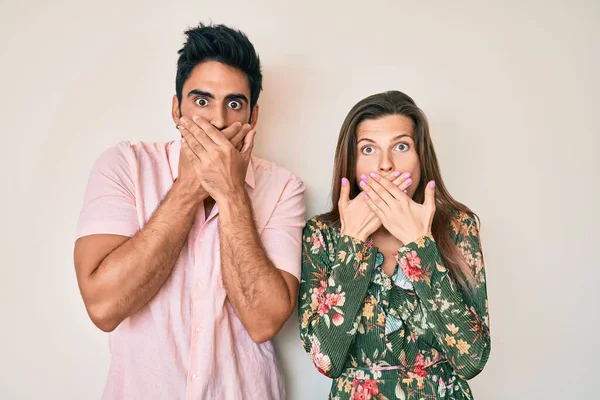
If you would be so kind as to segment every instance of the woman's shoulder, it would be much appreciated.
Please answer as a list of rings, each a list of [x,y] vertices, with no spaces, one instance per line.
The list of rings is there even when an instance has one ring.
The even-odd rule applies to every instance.
[[[314,216],[307,221],[304,229],[306,231],[315,232],[313,231],[330,232],[337,231],[337,228],[330,222],[325,219],[322,214]]]
[[[468,210],[454,210],[452,214],[452,219],[455,220],[465,223],[476,223],[476,225],[479,221],[479,220],[478,216],[473,212],[471,210],[467,209]]]
[[[325,242],[329,242],[333,240],[339,236],[339,228],[336,227],[335,224],[329,221],[321,214],[313,217],[306,222],[303,233],[304,237],[311,237],[316,235],[322,237]]]
[[[452,214],[450,223],[453,236],[457,239],[457,236],[474,236],[478,235],[479,225],[479,217],[473,212],[469,210],[455,210]]]

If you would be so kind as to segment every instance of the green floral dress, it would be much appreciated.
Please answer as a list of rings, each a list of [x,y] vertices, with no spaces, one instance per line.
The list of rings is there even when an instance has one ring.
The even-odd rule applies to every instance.
[[[397,266],[391,278],[380,269],[384,258],[374,245],[341,235],[338,230],[315,218],[307,223],[303,236],[303,264],[299,297],[300,336],[305,349],[320,372],[333,379],[329,399],[473,399],[472,393],[467,382],[483,369],[490,353],[490,340],[485,275],[477,225],[473,215],[459,213],[453,221],[451,232],[457,246],[474,273],[475,281],[469,294],[460,289],[446,268],[435,241],[430,235],[403,246],[396,254]]]

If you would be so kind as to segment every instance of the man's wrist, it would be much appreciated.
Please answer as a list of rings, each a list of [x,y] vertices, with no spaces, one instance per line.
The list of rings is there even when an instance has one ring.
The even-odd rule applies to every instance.
[[[234,219],[242,218],[247,215],[251,215],[250,199],[244,188],[240,188],[228,192],[215,199],[219,208],[220,219],[232,220]]]
[[[205,190],[201,186],[197,185],[193,185],[183,181],[176,179],[171,189],[171,195],[175,197],[184,202],[184,204],[188,204],[191,206],[197,206],[201,204],[208,196]]]

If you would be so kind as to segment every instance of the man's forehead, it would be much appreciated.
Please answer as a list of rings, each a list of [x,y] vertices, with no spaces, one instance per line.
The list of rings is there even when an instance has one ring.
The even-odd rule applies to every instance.
[[[235,94],[242,94],[249,96],[250,89],[248,79],[244,72],[238,69],[216,62],[205,62],[196,66],[184,84],[184,91],[187,95],[192,90],[211,93],[217,98]]]

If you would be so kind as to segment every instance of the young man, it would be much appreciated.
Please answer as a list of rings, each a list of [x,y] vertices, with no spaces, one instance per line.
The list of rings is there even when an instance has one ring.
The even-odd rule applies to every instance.
[[[78,282],[88,314],[96,326],[110,334],[111,365],[104,394],[104,399],[282,399],[284,390],[270,339],[278,332],[295,307],[301,258],[301,232],[305,223],[304,186],[295,176],[271,163],[251,156],[259,107],[257,102],[262,86],[260,62],[253,46],[243,33],[221,25],[201,25],[186,32],[187,40],[179,54],[172,117],[182,139],[166,143],[121,143],[105,152],[97,161],[91,173],[80,218],[74,256]]]

